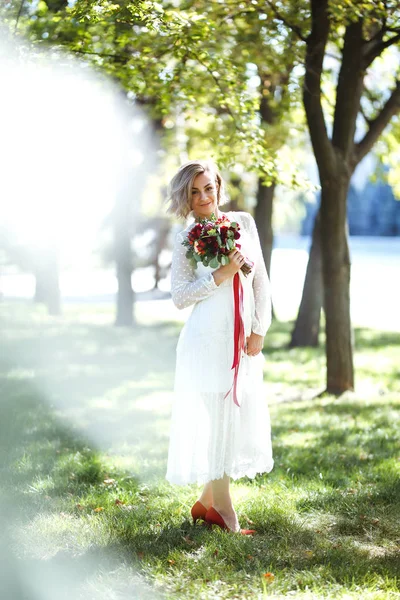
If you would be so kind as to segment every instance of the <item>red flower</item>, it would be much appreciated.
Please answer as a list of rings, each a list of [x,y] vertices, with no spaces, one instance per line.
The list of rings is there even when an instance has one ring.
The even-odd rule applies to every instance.
[[[226,226],[221,226],[220,230],[220,234],[222,242],[225,243],[227,238],[227,233],[229,228]]]
[[[193,245],[194,241],[198,239],[199,239],[200,236],[202,232],[202,225],[200,224],[196,224],[190,231],[188,234],[188,238],[189,242]]]
[[[213,254],[217,254],[219,249],[219,245],[217,240],[215,236],[204,236],[201,241],[204,241],[206,245],[211,252]]]

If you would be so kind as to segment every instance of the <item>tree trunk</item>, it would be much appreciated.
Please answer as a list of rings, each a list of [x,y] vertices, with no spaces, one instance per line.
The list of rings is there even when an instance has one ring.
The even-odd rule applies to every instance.
[[[116,274],[118,283],[115,326],[133,326],[135,321],[133,312],[134,298],[134,293],[131,282],[132,272],[132,257],[130,241],[130,234],[127,222],[124,228],[123,224],[116,228],[115,237]]]
[[[36,268],[34,272],[35,280],[35,285],[34,302],[38,304],[40,303],[44,303],[45,301],[45,284],[43,275],[40,269]]]
[[[159,259],[163,249],[167,247],[167,241],[170,231],[170,222],[163,219],[160,224],[157,228],[157,234],[155,244],[155,258],[154,267],[155,271],[154,275],[155,281],[153,289],[158,289],[158,285],[162,275],[162,270]]]
[[[257,201],[255,209],[255,219],[260,239],[261,246],[265,263],[269,277],[270,277],[273,240],[272,215],[273,213],[273,200],[275,188],[275,184],[268,186],[262,185],[262,181],[259,179],[258,184],[257,197]]]
[[[134,292],[131,281],[134,268],[131,241],[135,227],[135,221],[140,209],[140,199],[144,184],[145,169],[134,164],[131,158],[136,140],[129,134],[131,118],[137,115],[128,102],[126,92],[120,87],[116,102],[116,109],[119,115],[120,135],[120,142],[117,149],[118,167],[116,183],[117,187],[116,198],[112,216],[114,253],[115,264],[118,287],[116,301],[116,311],[115,326],[131,327],[135,324],[134,309]],[[149,148],[146,128],[141,138],[143,152]],[[151,155],[151,151],[146,153]]]
[[[322,257],[321,252],[320,217],[320,212],[318,212],[315,218],[312,239],[301,302],[295,325],[293,331],[289,347],[313,347],[318,346],[319,338],[321,309],[323,301]]]
[[[34,271],[35,277],[35,289],[34,302],[45,304],[50,315],[57,316],[61,314],[61,303],[59,283],[59,270],[57,252],[54,248],[47,248],[39,257]]]
[[[348,243],[347,220],[347,195],[349,186],[350,176],[344,162],[337,155],[338,176],[330,180],[326,179],[322,181],[320,217],[321,221],[321,242],[324,289],[324,305],[326,321],[327,392],[332,394],[339,395],[347,390],[354,390],[354,380],[352,334],[350,315],[350,256]]]

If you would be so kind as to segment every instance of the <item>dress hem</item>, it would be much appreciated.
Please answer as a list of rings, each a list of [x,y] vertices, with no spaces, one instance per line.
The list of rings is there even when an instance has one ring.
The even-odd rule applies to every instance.
[[[237,480],[246,477],[253,479],[259,474],[268,473],[272,471],[274,464],[274,460],[266,467],[255,468],[249,469],[244,472],[227,472],[226,470],[222,473],[215,474],[201,477],[195,476],[186,479],[182,479],[166,475],[166,480],[173,485],[179,485],[183,486],[192,484],[203,485],[211,481],[221,479],[225,474],[233,480]]]

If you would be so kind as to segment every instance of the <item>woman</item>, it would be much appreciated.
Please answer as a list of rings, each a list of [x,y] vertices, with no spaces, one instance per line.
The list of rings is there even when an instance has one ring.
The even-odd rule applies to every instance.
[[[218,219],[223,214],[240,225],[240,249],[231,250],[229,264],[216,268],[206,267],[200,262],[195,270],[186,256],[187,248],[182,244],[194,222],[176,236],[172,260],[171,291],[174,304],[180,309],[194,305],[192,312],[181,332],[178,343],[171,431],[166,479],[172,483],[183,484],[196,482],[204,485],[201,495],[191,510],[194,522],[200,518],[234,532],[253,533],[240,529],[229,491],[230,478],[253,477],[260,472],[268,472],[273,468],[269,415],[263,389],[263,359],[262,351],[265,335],[271,321],[271,304],[270,287],[255,223],[250,214],[243,212],[221,212],[219,207],[225,199],[223,181],[217,167],[209,161],[191,161],[180,168],[170,183],[170,212],[185,219],[190,213],[197,220],[209,217],[213,212]],[[243,287],[243,321],[246,341],[241,356],[236,389],[237,405],[232,399],[233,374],[232,367],[235,339],[235,301],[232,282],[237,272]],[[255,263],[251,272],[246,278],[240,270],[246,258]]]

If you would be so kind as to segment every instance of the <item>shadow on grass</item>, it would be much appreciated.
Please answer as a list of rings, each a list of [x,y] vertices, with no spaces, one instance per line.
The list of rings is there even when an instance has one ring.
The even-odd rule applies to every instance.
[[[255,491],[266,481],[275,492],[280,483],[288,489],[299,488],[299,496],[290,508],[282,508],[278,497],[268,508],[258,506],[245,512],[259,531],[254,538],[227,535],[220,531],[211,532],[186,521],[189,499],[160,484],[165,471],[169,409],[169,403],[162,395],[167,387],[171,389],[177,331],[176,324],[124,330],[86,325],[38,324],[31,326],[22,321],[8,325],[4,362],[0,365],[2,419],[0,423],[0,453],[3,490],[3,507],[7,506],[8,525],[34,522],[36,515],[54,515],[66,510],[83,521],[92,517],[96,506],[104,507],[87,548],[81,547],[76,558],[65,541],[65,550],[49,557],[44,567],[42,560],[23,559],[27,568],[42,568],[48,573],[62,565],[77,572],[77,581],[87,578],[86,563],[111,572],[118,560],[137,567],[139,571],[157,571],[173,578],[184,571],[204,582],[248,574],[256,576],[267,570],[280,571],[291,589],[306,589],[317,572],[325,581],[362,585],[370,572],[392,579],[399,577],[398,544],[399,482],[394,461],[398,447],[396,420],[399,405],[383,399],[364,403],[354,400],[301,402],[278,407],[273,427],[276,468],[269,476],[259,476],[247,486]],[[321,356],[321,350],[291,352],[289,360],[286,350],[278,347],[265,351],[276,362]],[[358,331],[358,347],[375,348],[397,343],[390,334],[378,335],[379,343],[371,344],[370,332]],[[288,335],[289,328],[276,325],[276,342]],[[147,473],[154,476],[147,491],[140,486]],[[118,463],[121,456],[129,461],[129,469]],[[131,504],[133,509],[124,513],[123,506]]]
[[[48,449],[42,444],[42,458],[53,451],[62,454],[63,447],[74,448],[74,438],[85,439],[84,446],[118,453],[125,446],[125,456],[140,446],[150,459],[147,471],[153,475],[160,474],[159,461],[166,452],[177,330],[176,324],[133,328],[128,330],[101,326],[38,321],[20,316],[15,320],[11,320],[2,326],[4,332],[2,360],[0,364],[0,386],[3,416],[0,426],[0,451],[7,453],[10,464],[26,451],[27,445],[37,443],[41,437],[50,445]],[[146,475],[146,461],[139,457],[142,474]],[[23,435],[25,443],[14,443]]]

